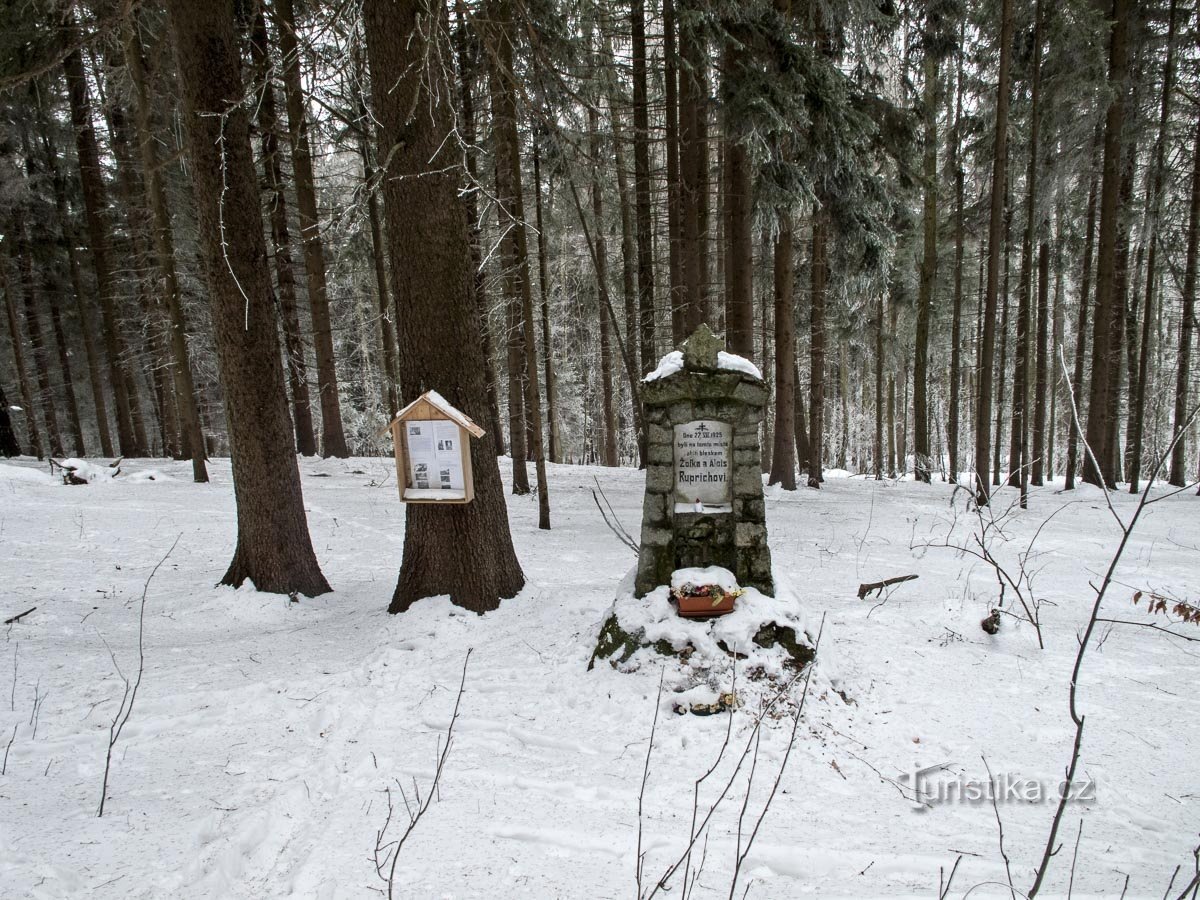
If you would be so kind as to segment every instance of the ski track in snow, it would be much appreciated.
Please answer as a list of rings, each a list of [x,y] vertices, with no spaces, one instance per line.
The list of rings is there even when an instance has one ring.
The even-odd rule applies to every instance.
[[[38,610],[6,629],[0,661],[0,751],[17,728],[0,789],[0,897],[378,897],[372,854],[392,787],[396,837],[405,823],[401,794],[427,791],[454,704],[466,648],[473,648],[462,707],[438,797],[405,845],[395,880],[401,897],[633,897],[640,784],[659,678],[654,664],[631,674],[586,669],[599,625],[634,558],[603,526],[589,492],[597,475],[625,528],[638,533],[643,474],[627,469],[550,466],[552,532],[538,531],[535,499],[509,497],[513,536],[529,585],[483,618],[431,597],[399,617],[385,614],[402,553],[404,508],[396,498],[391,459],[300,460],[313,545],[335,593],[294,603],[281,596],[217,587],[236,538],[228,460],[213,461],[211,485],[192,485],[187,462],[125,461],[123,471],[161,475],[70,488],[54,483],[32,459],[0,463],[0,613]],[[970,534],[971,516],[953,525],[950,487],[830,477],[822,491],[766,491],[776,575],[790,583],[813,629],[826,614],[821,659],[786,775],[742,872],[753,898],[936,896],[939,871],[963,856],[952,896],[1005,877],[991,804],[959,802],[918,809],[903,773],[934,764],[967,778],[983,779],[982,753],[994,772],[1056,784],[1074,739],[1065,701],[1076,636],[1117,534],[1098,492],[1034,489],[1030,509],[1008,524],[1010,558],[1052,511],[1034,558],[1048,648],[1039,652],[1031,627],[1008,618],[995,638],[978,628],[996,594],[994,575],[971,558],[921,545]],[[1196,649],[1141,628],[1108,633],[1085,664],[1079,699],[1088,721],[1080,773],[1097,784],[1095,800],[1069,806],[1045,897],[1064,894],[1078,822],[1084,822],[1074,897],[1116,895],[1130,873],[1129,897],[1161,896],[1176,865],[1191,870],[1200,802],[1196,789]],[[653,749],[642,841],[649,881],[681,854],[691,816],[692,781],[713,762],[728,719],[672,716],[665,698]],[[1129,598],[1139,588],[1197,599],[1198,499],[1187,494],[1151,508],[1105,607],[1113,617],[1143,619]],[[95,818],[107,735],[122,692],[113,657],[127,675],[136,669],[138,603],[145,579],[178,535],[180,543],[149,586],[145,628],[146,672],[132,716],[115,751],[106,816]],[[1027,890],[1054,808],[1048,803],[1008,802],[1000,806],[1016,887]],[[696,897],[728,896],[745,781],[740,779],[714,821]],[[765,730],[747,820],[756,817],[786,748],[787,718]],[[735,714],[731,755],[701,792],[702,815],[750,732],[750,710]],[[921,575],[882,598],[856,600],[857,584],[911,572]],[[992,884],[973,897],[1009,893]],[[1127,516],[1131,498],[1113,495]]]

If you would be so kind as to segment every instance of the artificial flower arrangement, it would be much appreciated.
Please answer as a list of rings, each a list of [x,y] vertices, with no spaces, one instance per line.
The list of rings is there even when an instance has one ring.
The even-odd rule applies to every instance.
[[[687,583],[671,592],[677,604],[679,615],[687,617],[707,617],[727,614],[733,610],[736,599],[745,592],[741,589],[727,591],[717,584],[697,584]]]

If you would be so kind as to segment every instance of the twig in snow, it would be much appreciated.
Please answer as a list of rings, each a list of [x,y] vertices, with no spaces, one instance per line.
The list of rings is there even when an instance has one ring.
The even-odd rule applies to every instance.
[[[18,728],[18,725],[14,725],[12,734],[9,741],[6,746],[2,764],[0,764],[0,775],[6,775],[7,762],[11,748],[16,736]]]
[[[1015,900],[1016,893],[1013,884],[1010,861],[1004,845],[1004,833],[1002,819],[999,812],[994,779],[985,755],[980,755],[988,775],[989,792],[998,829],[998,841],[1000,853],[1005,865],[1006,873],[1011,900]]]
[[[642,850],[644,797],[650,769],[650,764],[659,713],[661,707],[663,682],[665,677],[665,664],[660,673],[660,679],[656,699],[655,709],[647,749],[638,800],[638,821],[636,863],[636,878],[638,897],[642,896],[642,877],[644,858]]]
[[[414,798],[411,804],[403,787],[397,782],[409,819],[408,825],[392,847],[392,842],[385,842],[394,811],[390,787],[386,789],[388,812],[384,823],[377,833],[374,857],[377,874],[386,883],[388,900],[393,899],[396,868],[403,845],[440,791],[440,782],[452,743],[453,734],[465,689],[465,682],[472,649],[468,648],[463,664],[461,679],[452,714],[445,736],[445,742],[440,747],[433,779],[423,800],[415,780],[413,784]]]
[[[905,575],[888,578],[878,582],[860,584],[858,591],[858,599],[863,600],[871,593],[882,590],[890,586],[917,579],[919,576],[916,574]]]
[[[104,811],[113,750],[132,712],[138,689],[142,680],[145,666],[144,643],[144,617],[148,588],[152,579],[174,550],[183,535],[179,535],[165,554],[150,572],[144,584],[140,602],[138,624],[138,669],[133,685],[122,675],[124,690],[121,703],[110,727],[102,784],[102,792],[96,817],[102,817]]]
[[[37,609],[37,607],[35,606],[24,611],[5,620],[3,624],[8,625],[13,624]]]
[[[635,555],[639,554],[639,546],[620,523],[616,514],[599,484],[596,478],[596,490],[591,491],[593,498],[606,525],[623,544],[631,549]],[[600,500],[601,496],[612,515],[611,522]]]
[[[948,877],[943,879],[944,871],[943,867],[939,867],[939,885],[938,900],[947,900],[952,883],[958,867],[962,860],[961,853],[956,859]]]

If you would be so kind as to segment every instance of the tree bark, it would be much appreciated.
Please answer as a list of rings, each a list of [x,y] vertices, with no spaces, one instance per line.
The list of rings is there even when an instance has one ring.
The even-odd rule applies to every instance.
[[[32,250],[23,216],[17,216],[9,235],[13,242],[25,311],[24,321],[32,355],[37,387],[37,400],[46,429],[47,451],[50,456],[61,458],[64,454],[64,446],[59,428],[53,388],[50,376],[49,357],[40,320],[41,301],[34,272]],[[19,340],[18,333],[14,328],[14,347]],[[33,406],[28,409],[28,416],[33,417]],[[15,327],[17,321],[13,318],[10,322]]]
[[[322,415],[322,456],[346,458],[349,454],[342,423],[330,315],[324,248],[320,229],[304,95],[301,81],[300,58],[292,0],[272,0],[271,8],[283,61],[282,67],[290,146],[313,332],[313,341],[316,352],[319,397]]]
[[[1067,455],[1065,473],[1065,490],[1074,489],[1078,465],[1078,456],[1080,432],[1083,428],[1085,367],[1088,345],[1087,341],[1094,253],[1099,173],[1103,135],[1102,129],[1098,126],[1094,135],[1091,159],[1083,257],[1081,274],[1072,391],[1076,405],[1068,429]]]
[[[1009,101],[1009,80],[1013,26],[1012,15],[1012,0],[1003,0],[1001,7],[1000,55],[995,130],[993,137],[993,162],[989,217],[987,271],[978,371],[978,395],[975,418],[975,457],[976,499],[978,504],[987,505],[990,495],[990,434],[992,407],[992,380],[995,355],[996,317],[1000,270],[1000,252],[1003,241],[1005,185],[1007,168],[1007,136]]]
[[[600,297],[598,307],[598,325],[600,352],[601,408],[602,429],[601,442],[602,450],[600,463],[606,466],[618,466],[617,425],[612,377],[612,356],[609,318],[605,306],[605,297]],[[599,124],[597,111],[592,107],[589,112],[591,154],[594,161],[590,190],[592,211],[595,228],[594,242],[599,266],[607,273],[607,245],[604,233],[603,201],[599,180],[598,162],[600,158]]]
[[[780,228],[774,243],[774,330],[775,358],[774,363],[775,403],[774,443],[769,480],[769,484],[781,483],[783,490],[796,491],[796,471],[795,444],[796,420],[795,397],[797,386],[795,379],[796,360],[795,347],[795,273],[793,241],[794,237],[789,214],[782,210]]]
[[[300,326],[287,201],[279,153],[277,108],[265,17],[260,8],[251,27],[251,50],[256,80],[260,86],[257,107],[257,123],[266,182],[272,249],[285,351],[296,450],[303,456],[316,456],[317,444],[312,413],[305,348]]]
[[[1148,245],[1144,291],[1144,304],[1137,379],[1131,415],[1133,424],[1130,443],[1129,489],[1132,494],[1140,493],[1140,471],[1142,463],[1142,447],[1145,429],[1145,413],[1148,373],[1155,305],[1159,229],[1166,173],[1166,145],[1174,90],[1177,13],[1178,0],[1171,0],[1158,129],[1151,164],[1147,219],[1147,241]]]
[[[543,442],[536,334],[534,322],[516,109],[513,60],[514,25],[510,0],[490,0],[487,7],[489,54],[493,64],[491,69],[493,128],[496,153],[497,195],[502,214],[509,220],[502,244],[508,305],[520,323],[513,337],[519,342],[524,393],[523,407],[530,433],[524,447],[527,455],[518,456],[514,440],[513,463],[523,473],[527,457],[535,463],[539,510],[539,529],[550,529],[548,487]]]
[[[965,204],[965,172],[961,157],[964,82],[963,77],[963,57],[966,51],[962,46],[962,38],[966,21],[960,28],[960,48],[957,56],[955,116],[950,152],[955,188],[955,237],[953,303],[951,333],[951,351],[949,375],[949,402],[947,435],[949,476],[952,483],[958,484],[960,456],[959,452],[962,367],[962,345],[963,280],[965,240],[964,208]]]
[[[0,257],[0,287],[3,291],[13,355],[13,360],[17,375],[27,434],[32,453],[39,460],[44,458],[43,443],[34,408],[33,394],[25,363],[22,336],[4,260]]]
[[[166,307],[168,318],[167,328],[172,360],[172,376],[185,448],[191,459],[194,482],[204,483],[209,480],[205,462],[207,457],[186,337],[186,323],[176,265],[173,232],[152,123],[152,107],[144,58],[136,18],[131,18],[125,27],[125,56],[135,89],[137,142],[139,146],[146,199],[151,215],[151,228],[159,279],[158,289]]]
[[[2,386],[0,386],[0,456],[9,458],[21,455],[21,449],[14,430],[11,417],[9,403]]]
[[[52,182],[56,215],[61,239],[66,249],[69,277],[79,322],[89,321],[85,300],[82,276],[77,250],[77,235],[70,214],[67,197],[65,176],[58,162],[58,155],[52,137],[44,106],[39,93],[38,114],[38,125]],[[88,370],[88,378],[102,454],[107,457],[114,456],[100,357],[96,349],[92,329],[80,327]]]
[[[1200,119],[1198,119],[1193,146],[1193,167],[1191,185],[1180,329],[1179,333],[1178,374],[1175,391],[1173,421],[1173,436],[1177,438],[1172,451],[1168,483],[1181,488],[1187,483],[1186,460],[1186,435],[1180,434],[1189,414],[1189,401],[1193,337],[1196,327],[1196,303],[1197,273],[1200,266]]]
[[[923,253],[919,274],[913,378],[914,452],[914,473],[917,481],[929,483],[932,464],[929,428],[928,395],[928,363],[930,320],[937,275],[937,231],[938,227],[937,188],[937,114],[939,65],[933,51],[926,47],[924,65],[924,84],[922,97],[924,129],[923,180]]]
[[[655,334],[655,299],[653,243],[652,199],[650,177],[650,143],[647,80],[645,0],[631,0],[631,13],[634,146],[635,214],[636,226],[637,258],[638,322],[641,367],[638,374],[644,374],[655,366],[657,358]]]
[[[478,65],[478,58],[469,52],[463,0],[456,0],[456,33],[455,50],[458,62],[461,129],[465,153],[468,184],[466,198],[466,206],[471,244],[472,298],[479,317],[488,410],[496,455],[504,455],[506,449],[500,409],[492,336],[489,322],[485,280],[480,251],[480,225],[477,198],[479,185],[476,138],[474,92],[472,86]],[[400,297],[396,299],[398,314]]]
[[[683,282],[684,325],[686,334],[691,334],[700,324],[708,322],[711,314],[707,294],[708,263],[707,244],[708,171],[707,126],[707,80],[705,76],[706,54],[702,37],[695,27],[681,22],[679,40],[682,65],[679,75],[680,198],[682,209],[682,237],[680,259]],[[698,0],[681,0],[690,10]]]
[[[1118,264],[1119,200],[1124,167],[1122,133],[1124,125],[1128,73],[1129,0],[1113,0],[1110,18],[1113,24],[1110,32],[1108,80],[1110,95],[1105,121],[1102,176],[1100,194],[1095,308],[1092,359],[1086,438],[1092,452],[1084,461],[1083,481],[1099,486],[1111,484],[1115,480],[1116,464],[1113,430],[1113,374],[1120,369],[1121,345],[1117,339],[1119,327]]]
[[[543,371],[546,394],[545,404],[548,438],[549,460],[554,463],[562,463],[562,455],[558,408],[557,378],[555,370],[549,301],[550,296],[546,228],[544,223],[549,217],[543,210],[540,152],[536,137],[533,142],[533,162],[535,197],[535,221],[537,232],[539,279],[539,290],[543,355]]]
[[[682,247],[684,239],[680,147],[680,109],[678,93],[679,73],[679,59],[677,53],[677,35],[674,0],[662,0],[664,55],[665,150],[666,164],[669,280],[668,299],[673,345],[678,346],[687,338],[686,319],[686,293]]]
[[[810,422],[808,484],[809,488],[819,488],[823,480],[824,408],[825,359],[826,339],[825,307],[828,263],[827,251],[829,216],[826,208],[820,207],[813,211],[812,220],[811,284],[810,316]]]
[[[448,79],[449,48],[436,39],[446,31],[445,8],[439,4],[430,22],[430,7],[421,0],[364,0],[363,11],[375,113],[379,121],[380,160],[384,160],[384,199],[393,286],[398,298],[404,298],[406,315],[400,321],[399,344],[403,399],[408,402],[434,387],[453,404],[480,422],[488,415],[478,312],[472,296],[472,255],[466,204],[458,198],[457,148],[447,138],[453,126]],[[483,613],[520,591],[525,581],[514,552],[492,434],[470,442],[475,494],[472,503],[451,505],[418,504],[407,507],[404,546],[399,581],[388,611],[401,612],[423,597],[447,593],[454,604]],[[429,352],[435,347],[455,347],[455,353]],[[396,177],[402,174],[422,173],[422,177]]]
[[[196,199],[201,256],[210,298],[229,431],[238,526],[237,549],[221,583],[237,586],[249,578],[260,591],[317,595],[331,590],[317,563],[308,530],[287,405],[258,189],[250,143],[250,121],[243,99],[239,44],[235,31],[232,0],[199,5],[187,0],[170,0],[169,7]]]
[[[732,352],[751,360],[755,358],[753,300],[752,174],[748,150],[745,146],[727,134],[726,145],[728,182],[725,187],[725,203],[728,209],[728,231],[726,238],[729,250],[729,283],[731,289],[725,297],[725,324],[728,347]]]
[[[108,205],[92,118],[82,57],[77,49],[65,56],[63,64],[67,83],[72,125],[75,136],[89,251],[92,259],[102,316],[105,354],[116,414],[118,446],[122,457],[138,456],[131,406],[135,400],[132,396],[130,377],[124,366],[125,342],[120,332],[116,309],[116,285],[110,257],[111,241],[107,210]],[[66,22],[66,41],[74,41],[77,33],[72,12]]]

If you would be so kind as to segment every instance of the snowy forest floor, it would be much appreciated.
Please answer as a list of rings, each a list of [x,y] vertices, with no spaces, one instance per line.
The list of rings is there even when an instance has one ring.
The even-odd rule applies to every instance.
[[[450,719],[467,647],[475,648],[440,795],[404,847],[395,879],[401,897],[634,898],[639,793],[659,678],[654,664],[629,674],[587,665],[604,614],[635,558],[604,526],[590,493],[595,475],[630,533],[639,529],[643,475],[636,470],[550,466],[553,531],[538,532],[535,500],[509,497],[510,521],[528,586],[497,611],[478,618],[434,597],[398,617],[386,614],[404,541],[391,459],[300,462],[314,547],[335,593],[312,600],[215,587],[232,554],[236,530],[228,460],[212,462],[213,484],[191,484],[188,464],[133,460],[113,483],[65,488],[31,459],[0,464],[0,618],[38,608],[5,630],[0,667],[0,753],[16,729],[0,786],[0,895],[7,897],[365,897],[383,889],[371,858],[386,812],[385,787],[428,785]],[[776,574],[798,597],[813,631],[825,615],[818,669],[786,772],[742,873],[751,898],[811,896],[937,896],[939,875],[962,857],[950,897],[1009,896],[992,805],[951,797],[922,808],[905,773],[945,764],[939,777],[978,782],[992,774],[1054,787],[1063,776],[1073,737],[1066,698],[1078,632],[1119,535],[1098,491],[1033,490],[1029,511],[1013,513],[995,552],[1009,565],[1052,512],[1029,561],[1042,605],[1046,650],[1040,650],[1032,627],[1007,616],[995,637],[978,626],[997,596],[995,573],[969,556],[925,544],[968,541],[978,523],[948,486],[831,477],[822,491],[768,492],[768,524]],[[1045,896],[1065,896],[1081,818],[1074,897],[1118,895],[1129,874],[1128,897],[1161,897],[1178,865],[1177,892],[1194,871],[1199,813],[1197,646],[1144,628],[1116,627],[1085,661],[1079,696],[1087,721],[1080,772],[1095,794],[1068,807]],[[664,698],[645,795],[646,877],[656,876],[681,851],[692,814],[692,782],[712,763],[726,731],[726,716],[674,716]],[[1105,607],[1113,617],[1152,622],[1130,599],[1138,588],[1196,600],[1200,586],[1200,501],[1189,492],[1148,509]],[[1016,887],[1028,891],[1055,805],[1003,797],[999,809]],[[178,545],[149,585],[145,624],[145,677],[114,758],[106,816],[96,819],[108,732],[123,691],[116,667],[136,673],[138,604],[146,578],[178,536]],[[728,896],[744,778],[716,814],[696,897]],[[747,820],[756,817],[788,744],[787,717],[765,731]],[[921,576],[880,599],[857,600],[858,584],[909,573]],[[737,749],[701,792],[702,813],[736,762]],[[733,746],[740,749],[754,718],[745,708],[735,713]],[[1116,507],[1128,517],[1134,500],[1115,493]]]

